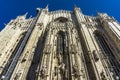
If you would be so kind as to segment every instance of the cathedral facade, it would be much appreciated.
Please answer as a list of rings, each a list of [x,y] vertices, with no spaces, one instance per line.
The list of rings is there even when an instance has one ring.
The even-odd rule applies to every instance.
[[[27,14],[20,16],[19,16],[15,19],[10,21],[6,26],[0,33],[0,79],[5,80],[120,80],[120,24],[114,18],[114,17],[109,16],[105,13],[101,13],[97,12],[98,16],[92,16],[84,15],[81,10],[80,8],[75,6],[73,11],[62,10],[50,11],[49,10],[48,5],[46,8],[42,9],[38,8],[36,9],[37,13],[36,17],[30,17],[29,19],[25,19]]]

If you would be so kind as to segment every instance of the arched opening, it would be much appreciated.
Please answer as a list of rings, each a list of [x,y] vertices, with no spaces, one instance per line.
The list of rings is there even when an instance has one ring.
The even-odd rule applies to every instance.
[[[53,21],[58,22],[59,22],[63,23],[68,21],[68,19],[64,17],[59,17],[57,18]]]
[[[106,60],[107,62],[108,64],[109,62],[108,67],[109,65],[109,70],[116,75],[113,77],[119,76],[120,69],[119,65],[120,66],[114,55],[114,54],[107,41],[105,38],[104,34],[99,31],[95,31],[94,33],[97,41],[98,41],[100,48],[101,46],[102,54],[100,51],[100,54],[104,56],[104,58],[108,59]]]
[[[64,49],[65,45],[64,41],[65,43],[65,33],[63,31],[59,31],[57,37],[57,52],[60,54],[64,54]]]
[[[59,67],[60,72],[59,75],[61,76],[57,76],[61,78],[61,80],[71,80],[71,75],[70,64],[69,51],[67,44],[68,44],[68,41],[67,36],[69,35],[65,35],[68,33],[61,31],[60,30],[57,34],[57,50],[56,48],[57,52],[56,50],[57,65],[61,67]]]

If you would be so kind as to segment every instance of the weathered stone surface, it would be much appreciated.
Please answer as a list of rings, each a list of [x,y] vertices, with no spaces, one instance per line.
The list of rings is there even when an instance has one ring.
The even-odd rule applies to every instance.
[[[48,11],[48,5],[45,9],[41,9],[37,8],[37,16],[33,18],[26,19],[26,14],[22,16],[19,16],[15,19],[10,21],[6,26],[0,33],[0,78],[4,80],[59,80],[119,80],[120,78],[119,74],[120,70],[120,25],[114,18],[109,16],[105,13],[98,13],[98,16],[94,17],[92,16],[88,16],[83,14],[80,8],[76,7],[74,7],[74,11],[61,10],[53,11]],[[10,69],[13,68],[9,66],[14,66],[14,69]],[[12,63],[17,62],[14,64]],[[17,54],[20,53],[20,55]]]

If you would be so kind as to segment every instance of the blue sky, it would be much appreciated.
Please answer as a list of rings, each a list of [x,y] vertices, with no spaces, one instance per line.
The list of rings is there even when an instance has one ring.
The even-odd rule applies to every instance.
[[[96,15],[96,11],[103,12],[109,13],[107,14],[114,16],[120,23],[120,0],[0,0],[0,30],[5,27],[4,24],[4,23],[8,23],[10,20],[15,18],[19,15],[22,15],[26,13],[27,11],[28,13],[28,18],[31,15],[35,16],[36,14],[36,8],[39,7],[44,8],[48,3],[49,5],[49,10],[51,11],[59,9],[73,10],[74,4],[75,4],[82,9],[82,12],[87,15]]]

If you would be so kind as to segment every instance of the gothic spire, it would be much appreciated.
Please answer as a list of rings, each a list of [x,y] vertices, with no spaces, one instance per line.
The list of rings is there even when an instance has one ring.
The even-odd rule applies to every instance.
[[[25,16],[25,18],[28,14],[28,12],[27,12],[22,16]]]
[[[77,6],[78,5],[74,4],[74,8],[77,8]]]
[[[48,3],[45,9],[48,9],[49,5]]]

